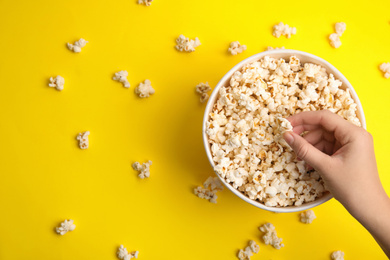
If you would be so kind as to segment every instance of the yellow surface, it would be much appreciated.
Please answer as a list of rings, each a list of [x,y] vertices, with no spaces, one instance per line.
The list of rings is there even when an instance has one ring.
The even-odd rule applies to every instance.
[[[213,173],[203,149],[201,126],[204,108],[194,90],[196,84],[207,81],[214,87],[225,73],[239,61],[263,50],[268,46],[278,46],[310,52],[331,62],[351,81],[363,104],[369,131],[374,135],[380,176],[386,190],[390,192],[388,150],[390,146],[388,112],[390,108],[390,79],[384,79],[378,67],[381,62],[390,62],[389,46],[390,40],[389,1],[371,1],[364,3],[335,1],[319,2],[308,1],[208,0],[185,1],[179,0],[155,0],[151,7],[137,5],[136,0],[92,1],[28,1],[0,0],[0,177],[0,260],[27,259],[116,259],[116,249],[121,243],[131,250],[140,250],[139,259],[236,259],[237,250],[245,247],[249,239],[257,241],[262,249],[251,259],[329,259],[332,250],[344,250],[346,259],[387,259],[379,247],[364,228],[335,200],[315,208],[317,219],[310,225],[300,224],[298,214],[276,214],[261,210],[242,201],[226,189],[220,194],[216,205],[196,197],[191,191]],[[279,250],[263,244],[258,226],[266,222],[273,222],[286,247]],[[181,53],[174,50],[175,38],[181,34],[193,38],[198,36],[202,44],[194,53]],[[333,32],[333,24],[339,21],[347,22],[347,30],[341,39],[343,44],[339,49],[331,48],[326,37]],[[272,37],[272,26],[281,21],[297,27],[297,34],[289,39]],[[140,180],[131,168],[131,162],[153,160],[150,179]],[[138,99],[133,88],[146,79],[150,79],[157,93],[148,99]],[[55,235],[54,228],[65,219],[74,219],[77,229],[63,236]],[[237,56],[227,55],[228,44],[236,39],[248,46],[248,50]],[[128,70],[131,89],[126,89],[112,79],[113,73],[120,70]],[[71,53],[64,45],[82,37],[90,42],[79,54]],[[90,130],[90,149],[79,150],[75,137],[78,132]],[[66,80],[63,92],[47,87],[48,78],[61,74]]]

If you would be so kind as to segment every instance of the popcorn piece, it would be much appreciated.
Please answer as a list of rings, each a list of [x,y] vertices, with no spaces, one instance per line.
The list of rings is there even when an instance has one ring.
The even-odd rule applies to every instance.
[[[340,251],[334,251],[333,253],[332,251],[331,258],[333,260],[344,260],[344,252]]]
[[[60,227],[56,227],[56,233],[63,235],[70,231],[73,231],[75,228],[76,227],[75,224],[73,224],[74,221],[70,219],[71,220],[64,220],[60,225]]]
[[[230,46],[228,50],[232,55],[236,55],[240,53],[241,53],[247,49],[246,45],[242,45],[237,41],[235,41],[230,43]]]
[[[279,128],[278,127],[278,131],[282,134],[287,131],[292,131],[293,129],[293,128],[290,122],[286,119],[281,117],[277,117],[277,124]]]
[[[200,198],[206,199],[213,203],[217,203],[217,197],[216,193],[223,190],[223,186],[221,182],[219,181],[218,177],[210,177],[203,183],[204,189],[200,186],[196,187],[194,190],[195,195],[196,195]]]
[[[382,63],[380,66],[380,70],[384,73],[384,77],[386,78],[389,78],[390,76],[390,63]]]
[[[211,91],[211,87],[209,86],[208,82],[204,83],[201,83],[196,86],[196,92],[201,95],[200,99],[201,103],[203,103],[208,100],[209,96],[207,93],[207,92]]]
[[[268,46],[266,50],[268,51],[271,50],[276,50],[285,49],[285,47],[284,46],[280,47],[276,47]]]
[[[153,0],[138,0],[138,4],[144,4],[146,6],[150,6],[152,4]]]
[[[193,40],[191,40],[183,35],[180,35],[176,40],[176,46],[175,46],[178,51],[185,52],[191,52],[195,51],[195,48],[202,44],[201,43],[197,37]]]
[[[124,87],[129,88],[130,86],[130,84],[127,78],[128,74],[128,72],[124,70],[125,71],[122,71],[116,72],[113,78],[113,80],[118,81],[122,83]]]
[[[357,105],[352,98],[349,89],[342,89],[342,82],[326,72],[325,68],[315,64],[307,63],[302,64],[296,56],[291,56],[289,60],[277,59],[266,56],[261,59],[244,65],[241,69],[233,73],[230,80],[225,86],[221,87],[206,124],[206,132],[211,149],[212,158],[215,164],[214,170],[224,180],[250,199],[258,201],[269,207],[297,206],[313,201],[322,196],[326,191],[323,180],[316,171],[307,172],[304,162],[297,159],[294,152],[281,136],[283,131],[291,130],[291,126],[284,120],[292,115],[305,111],[314,111],[327,109],[337,114],[356,125],[362,126],[356,114]]]
[[[150,166],[152,165],[152,161],[148,160],[147,162],[142,164],[142,165],[138,162],[133,163],[132,165],[133,169],[139,172],[139,173],[138,177],[142,179],[147,178],[150,176]]]
[[[150,80],[146,79],[143,84],[142,81],[138,86],[137,88],[136,86],[135,93],[141,98],[146,98],[155,93],[155,91],[151,85],[151,84]]]
[[[51,77],[50,80],[49,87],[55,87],[56,89],[60,91],[63,90],[65,81],[63,77],[58,75],[58,76],[54,77],[56,78]]]
[[[339,34],[340,38],[346,29],[346,23],[342,22],[339,22],[335,24],[335,31],[337,34],[338,36]]]
[[[278,23],[280,24],[274,25],[273,30],[273,36],[277,38],[278,38],[282,35],[286,36],[286,38],[290,38],[291,36],[296,34],[296,28],[294,27],[289,27],[289,25],[285,24],[282,22]]]
[[[77,140],[79,140],[79,145],[80,149],[87,149],[89,146],[89,141],[88,137],[90,133],[89,131],[84,131],[86,132],[79,133],[77,136]]]
[[[129,253],[126,248],[125,249],[123,245],[120,245],[119,249],[118,247],[117,255],[119,259],[124,260],[129,260],[133,258],[138,258],[139,253],[138,251],[134,251]]]
[[[335,24],[335,32],[337,33],[333,33],[329,36],[330,44],[331,46],[335,48],[339,48],[341,45],[342,44],[340,38],[346,29],[346,25],[344,22],[340,22]]]
[[[300,221],[303,223],[308,224],[312,223],[312,222],[316,217],[313,210],[308,210],[306,211],[301,213],[300,216]]]
[[[263,232],[265,233],[263,237],[264,243],[267,245],[272,245],[274,248],[279,249],[285,246],[284,245],[282,242],[282,239],[277,237],[277,234],[274,226],[270,223],[267,223],[258,228]]]
[[[333,48],[339,48],[341,45],[342,44],[338,34],[337,33],[333,33],[329,36],[330,44]]]
[[[259,245],[257,245],[255,241],[251,240],[249,242],[249,246],[248,246],[243,250],[239,250],[238,257],[241,260],[250,260],[250,258],[253,254],[254,253],[258,253],[260,248],[259,249]]]
[[[68,49],[76,53],[82,52],[81,51],[81,49],[89,42],[85,40],[81,38],[82,39],[80,39],[73,44],[67,43],[67,45]]]

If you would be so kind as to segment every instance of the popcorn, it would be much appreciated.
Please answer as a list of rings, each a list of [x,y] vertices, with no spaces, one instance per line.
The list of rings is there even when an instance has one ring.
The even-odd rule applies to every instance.
[[[246,64],[239,70],[233,73],[229,82],[219,89],[218,96],[209,115],[209,119],[206,123],[206,132],[211,149],[212,159],[215,165],[214,170],[224,180],[250,199],[258,201],[269,207],[279,206],[283,207],[293,205],[297,206],[313,201],[322,196],[326,191],[323,180],[315,170],[308,172],[303,161],[298,161],[294,152],[281,136],[286,131],[291,131],[292,127],[286,118],[303,111],[313,111],[327,109],[358,126],[362,126],[357,116],[357,106],[352,97],[349,89],[343,90],[341,81],[335,78],[333,74],[328,74],[325,68],[311,63],[303,63],[295,56],[291,56],[289,60],[277,59],[266,56],[260,60]]]
[[[300,216],[300,221],[303,223],[308,224],[312,223],[312,222],[316,217],[313,210],[308,210],[306,211],[301,213]]]
[[[65,81],[63,77],[58,75],[58,76],[54,77],[56,78],[51,77],[50,80],[49,87],[55,87],[56,89],[60,91],[63,90]]]
[[[132,165],[133,169],[139,172],[139,173],[138,177],[142,179],[147,178],[150,176],[150,166],[152,165],[152,161],[148,160],[147,162],[142,164],[142,165],[138,162],[133,163]]]
[[[248,246],[243,250],[239,250],[238,257],[241,260],[250,260],[250,258],[253,254],[254,253],[258,253],[260,248],[259,249],[259,245],[257,245],[255,241],[251,240],[249,242],[249,246]]]
[[[340,251],[334,251],[333,253],[332,251],[331,258],[333,260],[344,260],[344,252]]]
[[[197,37],[193,40],[191,40],[183,35],[180,35],[176,40],[176,46],[175,46],[177,50],[183,52],[183,51],[187,52],[191,52],[195,51],[195,48],[202,44],[201,43]]]
[[[275,248],[277,249],[281,249],[285,245],[282,243],[282,239],[278,237],[274,226],[270,223],[267,223],[259,227],[259,229],[260,231],[265,233],[263,237],[264,243],[267,245],[271,245]]]
[[[241,53],[247,49],[246,45],[242,45],[237,41],[235,41],[230,43],[230,46],[228,50],[232,55],[236,55],[240,53]]]
[[[151,84],[150,80],[146,79],[143,84],[142,81],[138,86],[137,88],[136,86],[135,93],[141,98],[146,98],[155,93],[155,91],[151,85]]]
[[[139,253],[138,251],[134,251],[129,253],[126,248],[125,249],[123,245],[120,245],[119,249],[118,247],[117,255],[119,259],[124,260],[129,260],[133,258],[138,258]]]
[[[390,63],[382,63],[380,66],[380,70],[384,73],[384,77],[386,78],[389,78],[390,76]]]
[[[284,46],[280,47],[274,47],[268,46],[266,50],[268,51],[271,50],[276,50],[285,49],[285,47]]]
[[[150,6],[152,4],[153,0],[138,0],[138,4],[144,4],[146,6]]]
[[[196,86],[196,92],[201,95],[200,99],[201,103],[203,103],[208,100],[209,96],[207,93],[207,92],[211,91],[211,87],[209,86],[208,82],[204,83],[201,83]]]
[[[278,24],[273,26],[273,36],[277,38],[278,38],[282,35],[286,36],[286,38],[290,38],[291,36],[296,34],[296,28],[294,27],[289,27],[289,25],[285,24],[282,22],[281,22]]]
[[[329,36],[330,44],[331,46],[335,48],[339,48],[341,45],[342,44],[340,38],[346,29],[346,25],[344,22],[340,22],[335,24],[335,32],[337,33],[333,33]]]
[[[76,53],[82,52],[81,51],[81,49],[89,42],[85,40],[81,38],[82,39],[80,39],[73,44],[67,43],[67,45],[68,49]]]
[[[79,145],[80,149],[87,149],[89,146],[89,141],[88,137],[90,133],[89,131],[84,131],[86,132],[79,133],[77,136],[77,140],[79,140]]]
[[[195,196],[196,194],[199,198],[206,199],[213,203],[217,203],[217,197],[216,193],[223,190],[223,186],[221,182],[219,181],[218,177],[209,177],[203,184],[204,188],[203,189],[200,185],[194,189]]]
[[[60,227],[56,227],[56,233],[62,235],[66,234],[67,232],[72,231],[76,228],[75,224],[73,224],[74,221],[70,219],[71,220],[64,220],[60,225]]]
[[[113,78],[113,80],[121,82],[125,88],[129,88],[130,86],[130,84],[127,78],[128,74],[128,72],[124,70],[125,71],[122,71],[116,72]]]

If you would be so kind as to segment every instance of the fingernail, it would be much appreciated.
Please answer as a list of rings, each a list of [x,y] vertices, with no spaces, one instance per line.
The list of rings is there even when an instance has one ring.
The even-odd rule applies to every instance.
[[[293,143],[294,139],[292,132],[288,131],[289,132],[285,132],[283,135],[283,137],[288,144],[291,145]]]

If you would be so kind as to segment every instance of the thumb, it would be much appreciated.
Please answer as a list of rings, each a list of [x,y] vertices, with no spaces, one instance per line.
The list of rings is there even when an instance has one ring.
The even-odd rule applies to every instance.
[[[283,137],[296,154],[298,158],[300,158],[317,170],[322,170],[327,164],[329,156],[316,148],[308,142],[302,137],[294,132],[288,131],[283,134]]]

